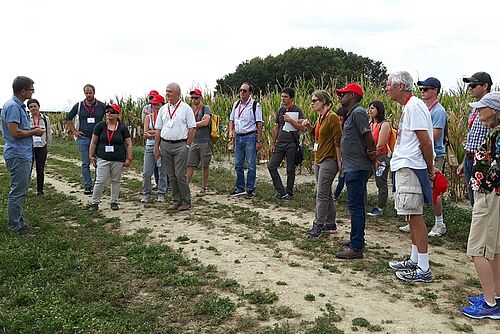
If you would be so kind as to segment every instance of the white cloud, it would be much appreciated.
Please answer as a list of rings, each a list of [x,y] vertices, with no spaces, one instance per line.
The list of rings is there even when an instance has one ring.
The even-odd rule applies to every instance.
[[[497,59],[500,49],[500,39],[494,28],[499,6],[496,1],[488,0],[475,3],[462,1],[360,1],[356,3],[312,0],[306,2],[295,0],[273,2],[259,0],[248,2],[194,0],[189,2],[93,0],[82,2],[55,0],[42,1],[26,0],[22,2],[4,1],[0,4],[2,17],[0,21],[2,53],[0,64],[0,98],[1,104],[10,97],[12,79],[18,75],[27,75],[35,80],[36,96],[45,108],[59,108],[69,106],[83,98],[82,88],[85,83],[93,83],[97,90],[96,97],[104,100],[120,96],[143,96],[153,88],[163,92],[167,83],[175,80],[186,92],[194,83],[213,89],[215,80],[234,70],[240,62],[259,56],[276,55],[291,47],[306,47],[318,45],[339,48],[382,61],[390,71],[407,70],[421,78],[432,76],[438,77],[446,88],[453,88],[461,77],[482,70],[491,74],[495,83],[500,83],[500,66]]]

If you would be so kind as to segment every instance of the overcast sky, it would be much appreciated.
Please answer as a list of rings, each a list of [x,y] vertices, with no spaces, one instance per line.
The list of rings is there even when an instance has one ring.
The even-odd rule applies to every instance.
[[[213,90],[217,79],[234,70],[239,63],[257,56],[277,55],[292,47],[321,46],[339,48],[383,62],[389,72],[408,69],[415,79],[434,76],[440,79],[445,89],[455,88],[463,76],[486,70],[491,74],[495,85],[500,84],[500,35],[498,29],[500,1],[326,1],[308,0],[268,1],[257,0],[244,2],[232,1],[140,1],[92,0],[80,1],[44,0],[2,1],[0,3],[1,54],[0,63],[0,105],[12,96],[12,80],[18,75],[30,76],[35,82],[35,97],[41,102],[42,109],[65,108],[84,98],[82,89],[84,84],[91,83],[96,86],[96,99],[105,100],[119,96],[145,96],[152,88],[164,93],[167,82],[178,82],[185,94],[194,86]]]

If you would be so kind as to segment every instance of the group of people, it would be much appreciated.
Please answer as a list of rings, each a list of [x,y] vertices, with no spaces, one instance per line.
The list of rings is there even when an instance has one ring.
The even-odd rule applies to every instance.
[[[275,113],[270,149],[271,155],[268,167],[278,199],[293,200],[295,171],[300,150],[300,132],[309,131],[314,139],[314,171],[317,188],[316,195],[315,218],[308,236],[316,238],[323,234],[337,232],[335,203],[340,194],[340,189],[345,182],[351,229],[349,239],[338,242],[347,249],[336,254],[336,258],[349,260],[363,258],[365,247],[365,211],[368,179],[375,173],[378,196],[377,206],[367,213],[372,216],[382,216],[388,199],[387,181],[391,171],[395,210],[409,223],[400,230],[409,232],[411,241],[410,257],[405,260],[388,262],[397,278],[409,282],[432,282],[428,251],[428,236],[441,236],[446,230],[442,215],[442,204],[434,185],[443,168],[446,152],[447,115],[438,98],[441,88],[439,80],[433,77],[417,82],[423,100],[413,95],[414,81],[408,72],[400,71],[389,75],[386,86],[388,97],[403,107],[393,150],[388,144],[395,132],[386,118],[384,104],[379,101],[371,101],[368,113],[361,105],[364,93],[360,85],[351,83],[335,91],[341,106],[334,113],[332,97],[324,90],[313,91],[310,104],[319,117],[314,125],[306,118],[301,108],[294,103],[295,91],[288,87],[281,91],[282,105]],[[492,79],[486,72],[479,72],[464,80],[476,102],[472,103],[465,146],[466,154],[456,173],[466,175],[469,200],[474,207],[467,252],[472,257],[484,294],[468,298],[471,305],[460,310],[469,317],[500,319],[500,93],[492,91]],[[157,202],[165,202],[165,192],[171,190],[173,198],[168,210],[186,211],[191,209],[191,194],[189,185],[195,167],[202,166],[202,184],[199,196],[207,195],[209,170],[212,154],[210,131],[212,110],[202,103],[202,92],[197,88],[190,92],[192,106],[181,100],[181,89],[177,83],[169,83],[166,90],[166,99],[156,91],[151,91],[142,115],[145,142],[142,203],[151,202],[153,174],[157,185]],[[129,129],[120,120],[121,108],[115,104],[106,104],[96,99],[94,85],[84,85],[85,100],[75,104],[64,120],[75,138],[80,152],[84,193],[92,196],[90,210],[98,210],[105,183],[111,180],[111,210],[119,210],[118,202],[122,171],[132,163],[132,143]],[[5,139],[4,158],[11,177],[11,189],[8,199],[8,228],[21,235],[26,233],[27,226],[23,216],[23,205],[34,160],[37,172],[37,193],[43,196],[43,169],[51,139],[49,118],[40,114],[38,101],[32,98],[34,81],[26,77],[16,77],[13,83],[13,98],[5,103],[1,114],[3,135]],[[254,198],[256,194],[256,167],[257,153],[262,147],[263,112],[261,106],[253,97],[251,84],[243,83],[239,90],[239,100],[234,102],[229,119],[229,138],[234,149],[236,179],[234,189],[228,197]],[[424,204],[433,204],[435,219],[434,227],[428,233],[423,216]],[[287,179],[284,187],[278,169],[285,158]],[[337,174],[340,180],[337,189],[332,195],[332,186]],[[96,179],[92,180],[90,164],[96,166]],[[31,115],[26,111],[24,103],[27,99]]]

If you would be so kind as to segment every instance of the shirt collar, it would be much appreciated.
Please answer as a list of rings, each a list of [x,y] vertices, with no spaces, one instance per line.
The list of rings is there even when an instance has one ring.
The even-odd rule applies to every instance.
[[[21,107],[23,107],[24,110],[26,107],[22,101],[16,96],[14,95],[12,99]]]

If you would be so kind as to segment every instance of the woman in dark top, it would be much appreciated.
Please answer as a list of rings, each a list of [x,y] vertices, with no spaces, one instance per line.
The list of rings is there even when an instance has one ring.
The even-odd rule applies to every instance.
[[[45,133],[41,136],[33,136],[34,165],[36,169],[37,191],[37,195],[44,195],[44,173],[48,152],[48,148],[51,144],[52,140],[52,135],[50,122],[50,118],[45,115],[40,113],[40,105],[37,99],[29,99],[27,105],[31,113],[30,118],[31,127],[32,129],[37,127],[46,129]]]
[[[111,185],[111,210],[119,210],[118,201],[123,167],[130,167],[132,160],[132,146],[130,134],[126,126],[120,122],[119,117],[121,110],[119,106],[115,104],[111,104],[105,106],[105,121],[98,123],[94,129],[89,150],[89,157],[91,162],[96,168],[96,177],[90,209],[94,211],[98,210],[98,206],[103,192],[105,183],[110,179]]]

